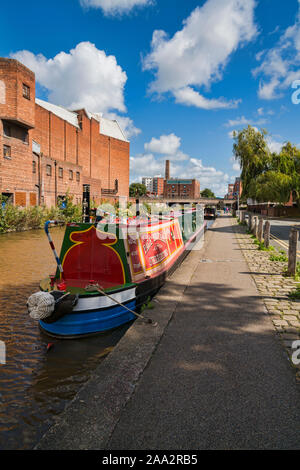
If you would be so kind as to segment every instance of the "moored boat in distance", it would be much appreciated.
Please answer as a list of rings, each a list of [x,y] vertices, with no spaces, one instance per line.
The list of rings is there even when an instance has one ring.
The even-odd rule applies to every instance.
[[[216,218],[217,217],[217,213],[216,208],[210,207],[206,207],[204,210],[204,218],[207,220],[212,220]]]
[[[43,293],[61,293],[63,301],[72,297],[73,303],[69,302],[69,309],[61,309],[61,316],[54,306],[54,313],[39,320],[40,327],[48,334],[66,338],[80,337],[113,329],[135,319],[141,308],[159,289],[164,283],[167,277],[180,263],[188,253],[195,241],[203,237],[206,224],[202,206],[181,211],[165,216],[160,215],[136,217],[121,219],[102,216],[94,223],[71,223],[67,224],[59,258],[57,255],[50,237],[49,241],[56,257],[57,265],[56,273],[41,282],[40,288]]]

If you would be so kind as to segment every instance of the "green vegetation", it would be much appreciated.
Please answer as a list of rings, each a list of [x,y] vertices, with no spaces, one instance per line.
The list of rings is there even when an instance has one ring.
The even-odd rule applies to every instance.
[[[256,235],[251,235],[251,237],[254,241],[254,245],[255,243],[258,247],[258,250],[263,251],[274,251],[274,247],[270,245],[271,246],[267,247],[265,246],[263,241],[261,242],[254,236]],[[251,234],[250,230],[249,232],[248,230],[247,233]]]
[[[300,281],[300,262],[297,262],[296,267],[296,271],[295,276],[291,276],[293,277],[295,281]],[[289,276],[288,271],[288,267],[286,267],[283,273],[285,276]]]
[[[82,214],[82,209],[81,205],[74,205],[71,198],[67,193],[64,208],[54,207],[48,208],[44,206],[36,206],[25,208],[11,205],[7,203],[7,199],[5,197],[1,197],[0,202],[0,233],[4,233],[10,231],[19,231],[31,229],[38,229],[43,227],[44,223],[48,220],[60,220],[66,223],[73,221],[77,222],[81,220]]]
[[[296,281],[300,281],[300,263],[298,262],[297,261],[296,269],[296,273],[294,278]]]
[[[146,309],[154,309],[154,306],[152,302],[151,304],[151,300],[150,295],[147,299],[147,300],[141,307],[141,313]]]
[[[300,300],[300,286],[298,287],[288,295],[289,298],[294,301],[299,300]]]
[[[286,254],[272,254],[269,259],[271,260],[269,261],[273,261],[286,262],[288,261],[288,256],[287,258]]]
[[[235,157],[239,162],[241,167],[241,177],[243,188],[242,198],[251,198],[259,202],[266,202],[270,201],[284,204],[288,202],[292,193],[295,200],[299,206],[300,200],[300,150],[289,142],[284,145],[279,153],[271,152],[267,143],[267,130],[258,131],[254,127],[249,126],[241,131],[234,133],[234,141],[233,150]]]
[[[140,197],[146,194],[147,190],[146,186],[144,184],[138,183],[132,183],[129,188],[129,193],[130,197],[135,197],[140,196]]]
[[[201,192],[201,197],[210,198],[214,198],[216,197],[214,193],[208,188],[206,188],[202,191]]]

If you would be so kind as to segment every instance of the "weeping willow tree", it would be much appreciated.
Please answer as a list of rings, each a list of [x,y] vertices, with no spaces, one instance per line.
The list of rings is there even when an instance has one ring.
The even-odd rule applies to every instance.
[[[248,197],[253,197],[253,188],[254,190],[253,182],[258,176],[265,172],[269,165],[271,160],[271,154],[267,145],[265,138],[267,134],[266,130],[258,131],[250,126],[237,133],[234,131],[234,141],[233,150],[235,158],[239,162],[241,169],[241,177],[243,188],[243,196]]]
[[[300,150],[289,142],[284,145],[279,153],[271,152],[268,146],[266,138],[268,133],[264,130],[260,131],[249,126],[239,132],[234,134],[234,141],[233,149],[235,157],[239,162],[241,167],[241,178],[243,186],[243,197],[255,199],[260,202],[266,202],[270,201],[284,204],[289,201],[291,192],[298,203],[300,203]]]
[[[292,177],[279,172],[273,171],[268,171],[261,174],[256,179],[251,181],[249,185],[249,191],[250,197],[254,199],[259,202],[277,202],[283,204],[289,201],[291,192],[292,182]]]

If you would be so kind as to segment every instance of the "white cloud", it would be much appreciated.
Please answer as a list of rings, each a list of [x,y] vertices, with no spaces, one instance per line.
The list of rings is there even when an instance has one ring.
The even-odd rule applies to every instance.
[[[155,70],[155,79],[150,86],[150,91],[154,93],[161,93],[170,92],[174,95],[177,102],[191,106],[192,105],[206,109],[229,108],[237,105],[238,101],[227,101],[222,98],[209,100],[192,87],[210,87],[212,82],[221,80],[223,71],[233,53],[241,46],[255,37],[257,31],[254,22],[254,16],[255,0],[226,0],[207,0],[203,7],[197,7],[183,23],[183,28],[169,39],[166,32],[159,30],[154,31],[152,41],[152,51],[145,57],[143,65],[145,70]]]
[[[176,102],[177,103],[183,104],[187,106],[193,106],[204,109],[208,110],[217,109],[236,108],[241,100],[232,100],[228,101],[223,98],[215,99],[208,99],[190,87],[186,87],[176,90],[174,90],[174,94]]]
[[[242,116],[235,119],[229,120],[224,124],[227,127],[245,126],[249,125],[253,126],[254,124],[259,125],[263,125],[268,121],[264,118],[263,118],[256,120],[248,119],[244,116]]]
[[[146,151],[152,152],[160,154],[173,155],[177,152],[181,144],[181,138],[176,136],[174,133],[167,135],[163,135],[158,139],[153,137],[149,143],[144,143],[144,147]]]
[[[126,107],[124,101],[124,87],[127,80],[127,75],[117,63],[115,56],[111,55],[109,56],[102,50],[97,49],[95,45],[89,42],[81,42],[73,49],[71,49],[69,53],[61,52],[53,58],[48,59],[41,54],[35,55],[32,52],[24,50],[10,55],[18,60],[35,72],[37,81],[49,91],[49,101],[66,107],[70,109],[77,109],[85,107],[92,112],[106,112],[110,110],[117,110],[121,112],[126,112]]]
[[[104,116],[105,118],[118,121],[119,124],[127,139],[129,139],[136,136],[141,133],[141,129],[135,127],[134,122],[127,116],[121,116],[115,113],[105,113]]]
[[[231,165],[232,163],[232,168],[234,172],[239,174],[239,176],[241,172],[241,168],[239,162],[236,160],[234,156],[233,155],[230,159]]]
[[[261,64],[253,70],[253,75],[260,78],[258,94],[260,98],[267,100],[277,99],[283,96],[283,90],[289,87],[295,79],[299,79],[300,71],[300,1],[299,4],[299,9],[295,23],[286,29],[274,47],[268,50],[261,51],[256,57]]]
[[[265,108],[261,107],[257,109],[257,114],[260,116],[268,115],[271,116],[275,114],[273,110],[269,109],[270,110],[265,110]]]
[[[73,110],[84,108],[91,112],[100,113],[110,119],[116,119],[119,123],[127,138],[138,135],[140,131],[129,117],[117,115],[114,111],[127,112],[124,100],[124,89],[127,79],[126,73],[117,63],[115,56],[109,56],[102,50],[97,49],[95,45],[89,42],[81,42],[68,53],[62,51],[53,58],[48,59],[41,54],[35,55],[31,52],[24,50],[11,54],[12,57],[18,60],[35,72],[37,82],[48,90],[48,97],[49,101]]]
[[[151,5],[153,3],[152,0],[80,0],[80,2],[83,7],[101,9],[105,15],[109,15],[111,16],[123,14],[127,14],[135,8],[138,7],[143,7]]]
[[[131,181],[141,181],[143,176],[153,176],[157,174],[164,174],[164,161],[155,159],[154,155],[150,153],[144,154],[138,154],[130,157],[130,177]]]
[[[274,139],[270,136],[266,136],[268,137],[266,139],[269,150],[272,152],[280,153],[281,149],[284,144],[283,142],[279,142]]]

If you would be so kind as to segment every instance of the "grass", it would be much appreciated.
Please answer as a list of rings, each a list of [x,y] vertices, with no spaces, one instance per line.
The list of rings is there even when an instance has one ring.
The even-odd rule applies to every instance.
[[[294,277],[296,281],[299,281],[300,279],[300,263],[298,262],[297,261],[296,269],[296,273]]]
[[[274,247],[270,245],[271,246],[267,247],[264,244],[264,242],[260,242],[254,235],[250,238],[254,239],[254,245],[255,243],[258,247],[258,250],[263,251],[274,251]]]
[[[286,256],[285,252],[283,253],[276,255],[278,254],[272,254],[269,259],[271,260],[269,261],[271,261],[287,262],[288,261],[288,257]]]
[[[291,292],[288,296],[291,300],[300,300],[300,286],[296,288],[295,291]]]
[[[300,281],[300,262],[297,262],[296,267],[296,272],[295,276],[290,276],[296,281]],[[288,269],[288,267],[286,267],[283,273],[284,274],[282,275],[289,276]]]
[[[153,303],[151,303],[151,299],[152,298],[148,297],[146,302],[142,305],[141,309],[141,313],[146,309],[153,309],[154,307]]]

